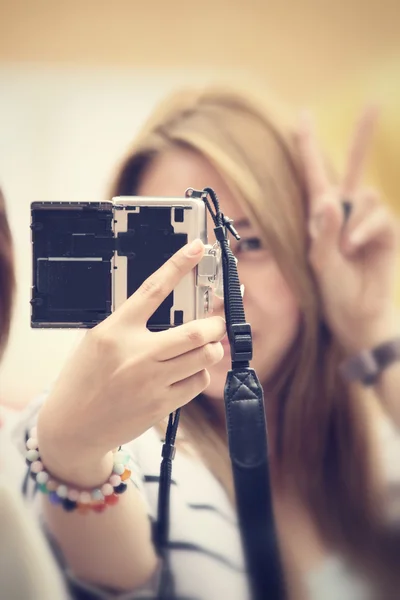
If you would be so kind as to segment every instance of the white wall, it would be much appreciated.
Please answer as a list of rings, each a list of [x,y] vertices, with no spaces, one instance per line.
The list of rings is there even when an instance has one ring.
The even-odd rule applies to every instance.
[[[31,250],[30,245],[30,205],[31,201],[68,200],[95,200],[104,199],[114,167],[131,142],[138,128],[155,103],[168,91],[180,84],[215,78],[213,72],[163,71],[137,70],[127,69],[53,68],[9,65],[0,68],[0,185],[5,193],[16,249],[18,294],[10,343],[1,369],[0,400],[15,403],[24,403],[54,379],[63,362],[83,333],[75,331],[43,331],[30,329]]]

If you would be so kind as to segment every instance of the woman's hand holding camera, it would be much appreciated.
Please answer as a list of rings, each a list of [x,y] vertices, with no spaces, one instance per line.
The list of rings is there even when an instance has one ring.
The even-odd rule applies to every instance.
[[[179,251],[143,284],[122,306],[103,322],[88,332],[75,353],[62,371],[51,393],[40,411],[38,421],[38,436],[41,455],[48,470],[61,479],[82,486],[95,486],[108,476],[112,462],[111,450],[139,436],[174,410],[188,402],[208,387],[209,379],[207,368],[219,362],[223,356],[223,346],[219,343],[225,334],[225,321],[218,316],[195,321],[162,332],[152,333],[145,327],[148,319],[184,276],[199,263],[204,253],[204,246],[199,239]]]

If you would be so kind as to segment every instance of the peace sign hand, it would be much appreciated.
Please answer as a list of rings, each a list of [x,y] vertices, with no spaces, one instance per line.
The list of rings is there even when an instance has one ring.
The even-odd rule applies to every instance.
[[[377,118],[377,110],[368,108],[362,115],[356,128],[350,149],[344,175],[338,188],[334,187],[328,176],[322,154],[319,148],[311,119],[308,115],[303,115],[296,138],[305,173],[309,204],[310,262],[317,280],[323,304],[324,316],[333,332],[348,352],[357,352],[393,337],[394,292],[399,231],[395,218],[380,201],[377,192],[360,187],[367,152]]]

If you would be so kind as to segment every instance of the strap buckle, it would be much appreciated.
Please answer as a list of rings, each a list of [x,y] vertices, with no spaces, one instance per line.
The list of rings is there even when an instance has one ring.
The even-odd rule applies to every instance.
[[[252,340],[251,327],[249,323],[242,323],[238,324],[232,324],[229,329],[228,335],[230,343],[232,362],[240,362],[251,361],[253,355]]]

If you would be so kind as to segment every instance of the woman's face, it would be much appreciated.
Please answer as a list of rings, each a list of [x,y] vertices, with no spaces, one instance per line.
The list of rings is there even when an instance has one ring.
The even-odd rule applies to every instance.
[[[238,270],[241,283],[245,285],[244,304],[247,322],[251,323],[253,338],[253,359],[251,365],[256,371],[260,380],[266,382],[279,364],[294,341],[299,327],[300,315],[298,305],[294,296],[285,281],[275,261],[266,248],[261,247],[259,236],[256,226],[249,222],[240,206],[217,171],[200,155],[191,151],[180,149],[175,149],[161,155],[152,162],[143,177],[137,193],[144,196],[182,196],[187,188],[202,189],[209,186],[215,190],[220,201],[222,212],[234,220],[235,226],[241,237],[239,243],[231,237],[231,247],[238,260]],[[230,356],[229,345],[226,338],[223,342],[225,355],[221,362],[210,369],[211,383],[205,394],[211,399],[222,399],[227,371],[230,367]],[[214,297],[214,314],[224,316],[223,301]],[[213,242],[211,222],[209,232],[209,242]]]

